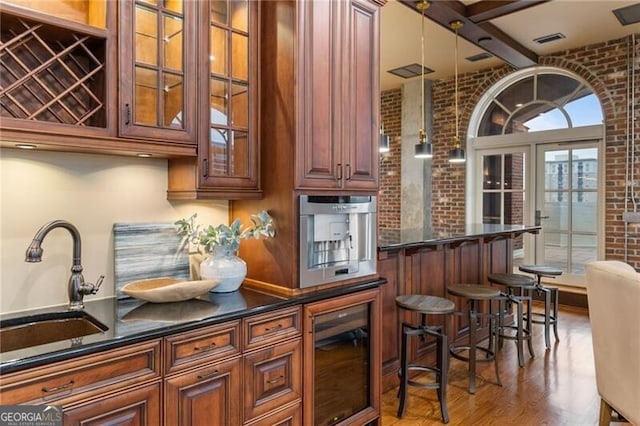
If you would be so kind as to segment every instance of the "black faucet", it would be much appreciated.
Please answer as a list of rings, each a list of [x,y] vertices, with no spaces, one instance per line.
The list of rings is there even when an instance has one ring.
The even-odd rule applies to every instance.
[[[25,260],[27,262],[41,262],[43,250],[41,244],[46,235],[53,229],[60,227],[66,229],[71,233],[73,240],[73,263],[71,269],[72,274],[69,280],[68,290],[69,300],[69,309],[74,310],[81,310],[84,308],[83,299],[84,295],[93,294],[97,294],[105,276],[101,275],[95,284],[85,283],[84,278],[82,274],[83,268],[81,264],[81,239],[79,231],[74,225],[67,221],[63,220],[56,220],[46,224],[37,232],[27,250]]]

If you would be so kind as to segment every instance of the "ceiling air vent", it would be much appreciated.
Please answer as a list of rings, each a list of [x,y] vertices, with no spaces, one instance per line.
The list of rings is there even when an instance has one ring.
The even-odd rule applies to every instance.
[[[632,5],[616,9],[612,11],[617,18],[623,26],[632,24],[640,22],[640,2]]]
[[[536,38],[533,41],[539,44],[543,44],[559,40],[565,38],[565,35],[561,33],[554,33],[556,34],[551,34]]]
[[[386,71],[395,75],[406,79],[422,75],[421,74],[421,65],[416,63],[408,65],[390,70]],[[428,74],[434,72],[434,70],[424,66],[424,74]]]
[[[485,52],[478,54],[465,58],[467,61],[471,62],[475,62],[490,58],[490,57],[494,56],[486,52]]]

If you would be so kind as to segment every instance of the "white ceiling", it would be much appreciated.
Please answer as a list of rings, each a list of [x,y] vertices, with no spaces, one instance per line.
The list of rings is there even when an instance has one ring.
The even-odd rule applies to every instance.
[[[594,43],[621,38],[632,33],[640,34],[640,23],[622,26],[611,10],[639,3],[637,1],[611,0],[553,0],[489,21],[523,46],[541,56]],[[394,76],[388,70],[415,63],[420,64],[421,60],[420,40],[421,36],[421,15],[396,0],[390,0],[381,10],[381,89],[386,90],[397,87],[410,80]],[[435,80],[451,77],[454,73],[455,51],[455,38],[454,33],[425,17],[425,66],[434,69],[434,73],[426,74],[425,78]],[[459,43],[459,74],[501,65],[502,61],[494,57],[473,63],[463,58],[482,53],[482,49],[460,38]],[[533,39],[558,32],[564,34],[567,38],[541,45],[533,41]],[[478,0],[467,0],[462,3],[471,4]]]

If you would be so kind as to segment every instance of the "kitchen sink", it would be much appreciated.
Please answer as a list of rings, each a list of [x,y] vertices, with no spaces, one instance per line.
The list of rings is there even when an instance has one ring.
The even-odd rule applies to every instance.
[[[62,311],[33,315],[0,321],[0,353],[22,349],[39,345],[78,338],[107,331],[108,327],[84,311]]]

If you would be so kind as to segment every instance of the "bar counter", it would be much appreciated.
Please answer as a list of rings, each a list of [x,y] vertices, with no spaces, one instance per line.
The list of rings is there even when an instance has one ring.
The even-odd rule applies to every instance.
[[[383,350],[383,390],[388,390],[398,385],[397,373],[400,363],[400,324],[404,322],[417,323],[420,319],[396,307],[395,298],[400,295],[419,294],[449,298],[455,302],[457,310],[463,310],[467,307],[461,299],[449,296],[446,290],[449,285],[461,283],[488,285],[487,274],[511,272],[513,267],[514,238],[525,233],[537,234],[541,230],[541,226],[513,225],[471,224],[462,229],[431,230],[413,229],[379,229],[378,234],[378,262],[377,269],[381,277],[386,278],[387,283],[381,287],[383,316],[382,346]],[[454,315],[448,335],[450,343],[465,341],[468,328],[464,317]],[[434,357],[433,342],[427,341],[411,348],[410,361]]]

